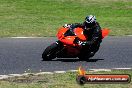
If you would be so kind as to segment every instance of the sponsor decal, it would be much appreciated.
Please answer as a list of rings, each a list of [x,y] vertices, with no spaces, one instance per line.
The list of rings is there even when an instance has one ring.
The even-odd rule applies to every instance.
[[[126,74],[86,74],[86,71],[81,67],[79,67],[77,78],[76,77],[77,83],[81,84],[90,83],[94,84],[92,83],[130,83],[131,79],[130,75]]]

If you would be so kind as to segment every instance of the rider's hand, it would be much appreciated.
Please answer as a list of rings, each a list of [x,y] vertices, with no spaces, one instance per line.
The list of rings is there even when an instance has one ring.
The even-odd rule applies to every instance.
[[[82,41],[81,41],[77,38],[74,40],[74,43],[79,44],[77,45],[84,46],[86,43]]]
[[[82,45],[84,43],[82,41],[78,41],[78,45]]]
[[[82,46],[85,46],[86,44],[86,42],[79,41],[78,44]]]

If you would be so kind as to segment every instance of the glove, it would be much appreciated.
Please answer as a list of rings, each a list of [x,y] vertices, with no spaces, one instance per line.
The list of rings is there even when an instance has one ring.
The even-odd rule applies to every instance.
[[[74,43],[80,45],[80,46],[84,46],[88,43],[85,41],[86,42],[82,41],[81,41],[77,38],[75,38]]]
[[[85,46],[86,44],[86,42],[79,41],[78,44],[78,45]]]
[[[81,46],[85,46],[86,44],[86,42],[80,41],[78,40],[77,44]]]

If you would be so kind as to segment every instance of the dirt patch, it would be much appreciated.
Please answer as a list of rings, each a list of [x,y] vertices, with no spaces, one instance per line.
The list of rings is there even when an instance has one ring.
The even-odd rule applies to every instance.
[[[47,76],[43,75],[36,75],[38,76],[32,75],[26,75],[28,76],[15,77],[9,77],[11,78],[1,80],[1,81],[5,81],[19,83],[35,83],[33,82],[38,83],[49,83],[50,81],[49,76],[45,75]]]

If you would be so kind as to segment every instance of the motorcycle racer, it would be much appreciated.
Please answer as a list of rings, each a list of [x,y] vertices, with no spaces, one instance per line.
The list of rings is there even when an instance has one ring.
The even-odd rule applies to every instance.
[[[74,35],[74,29],[78,27],[82,28],[83,29],[83,33],[86,37],[88,34],[88,37],[86,41],[82,41],[76,40],[77,43],[81,46],[82,46],[83,49],[82,50],[83,54],[85,54],[89,52],[90,57],[94,56],[95,53],[99,50],[100,44],[102,41],[102,35],[101,28],[99,24],[96,20],[96,17],[92,15],[90,15],[86,17],[84,22],[82,23],[67,24],[66,24],[62,27],[69,28],[69,29],[65,34],[65,36],[70,36]],[[89,49],[86,49],[87,48]]]

